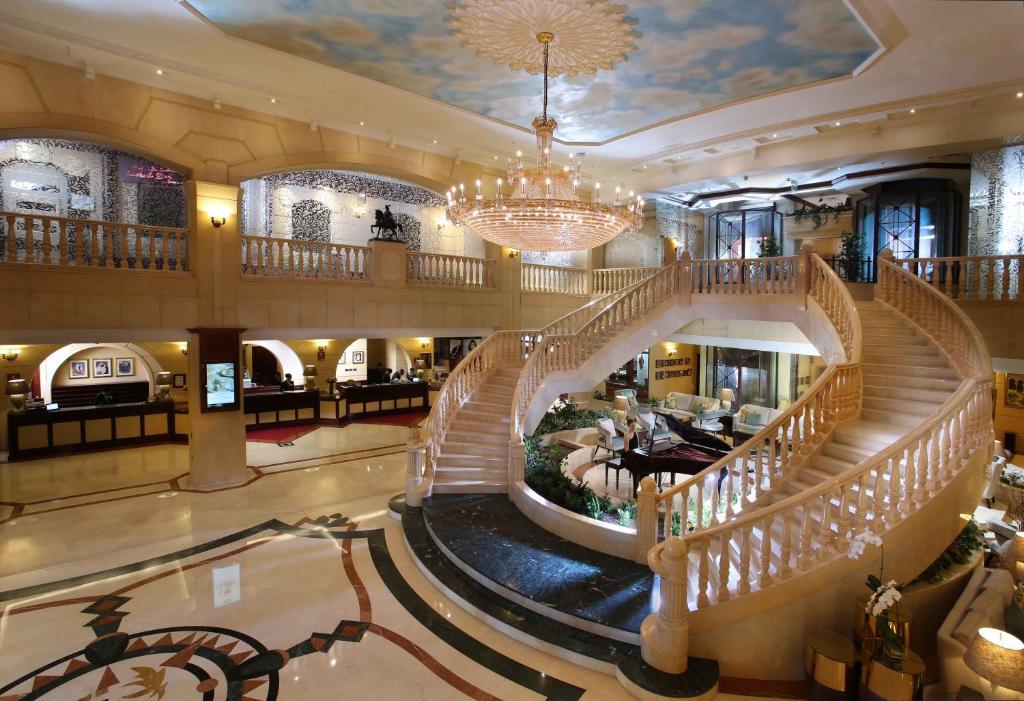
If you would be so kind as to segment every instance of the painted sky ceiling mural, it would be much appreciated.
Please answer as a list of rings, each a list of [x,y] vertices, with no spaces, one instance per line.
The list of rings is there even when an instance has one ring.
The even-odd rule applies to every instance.
[[[553,79],[550,111],[559,121],[558,137],[564,141],[599,142],[676,117],[752,96],[849,74],[879,47],[842,0],[635,0],[627,3],[639,31],[638,50],[611,71],[599,71],[596,75]],[[540,111],[541,77],[514,72],[477,57],[450,35],[443,0],[191,0],[194,7],[230,35],[433,98],[526,128]]]

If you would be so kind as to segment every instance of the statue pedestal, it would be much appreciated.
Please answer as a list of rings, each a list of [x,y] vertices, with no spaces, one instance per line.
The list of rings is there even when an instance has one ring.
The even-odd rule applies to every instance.
[[[367,243],[371,253],[370,267],[371,279],[375,287],[402,288],[406,287],[407,249],[404,243],[379,240],[371,240]]]

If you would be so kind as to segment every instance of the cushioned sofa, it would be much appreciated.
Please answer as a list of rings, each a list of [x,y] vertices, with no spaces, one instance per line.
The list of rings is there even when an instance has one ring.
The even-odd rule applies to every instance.
[[[703,412],[718,411],[720,407],[720,401],[716,399],[670,391],[666,396],[664,404],[659,410],[671,415],[678,419],[691,420],[697,415],[697,406],[703,406]]]
[[[750,435],[755,435],[767,425],[776,419],[782,412],[778,409],[750,404],[744,404],[740,408],[733,420],[733,434],[740,433]]]
[[[968,646],[980,628],[989,627],[1004,629],[1004,616],[1013,599],[1014,585],[1010,572],[1000,569],[995,570],[979,567],[968,582],[963,592],[939,629],[937,635],[937,642],[942,689],[949,694],[956,694],[962,685],[984,694],[984,699],[1024,699],[1024,694],[1000,687],[994,694],[990,683],[977,675],[962,660]]]

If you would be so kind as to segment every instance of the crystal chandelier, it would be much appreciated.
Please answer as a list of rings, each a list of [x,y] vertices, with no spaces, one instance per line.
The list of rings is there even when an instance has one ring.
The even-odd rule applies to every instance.
[[[558,123],[547,114],[550,46],[555,37],[552,32],[542,31],[535,36],[543,49],[543,112],[532,123],[537,145],[537,167],[524,166],[521,150],[509,158],[506,179],[496,178],[494,198],[484,199],[481,180],[475,181],[475,191],[467,195],[464,182],[447,191],[447,216],[454,224],[465,226],[484,239],[511,249],[531,251],[569,251],[593,248],[606,243],[624,231],[638,228],[642,223],[643,199],[631,191],[625,196],[619,187],[614,187],[614,198],[603,202],[600,183],[594,184],[592,201],[581,200],[578,195],[581,173],[581,161],[570,153],[568,166],[558,167],[551,163],[553,135]]]

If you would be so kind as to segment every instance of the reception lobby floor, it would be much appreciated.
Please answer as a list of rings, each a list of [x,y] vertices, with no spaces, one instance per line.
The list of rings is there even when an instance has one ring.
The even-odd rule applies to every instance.
[[[613,678],[551,656],[493,630],[451,602],[419,572],[404,544],[401,525],[388,517],[387,502],[403,485],[405,428],[356,424],[342,429],[320,429],[304,437],[315,444],[298,449],[250,443],[250,463],[259,462],[262,476],[245,486],[209,493],[164,487],[156,492],[91,502],[75,494],[77,476],[84,476],[90,489],[105,482],[87,480],[92,471],[108,469],[122,486],[168,478],[182,467],[183,446],[164,446],[2,466],[4,485],[20,498],[63,493],[61,508],[23,511],[0,526],[0,699],[15,699],[35,690],[34,698],[67,699],[321,699],[333,693],[387,699],[622,699],[626,694]]]

